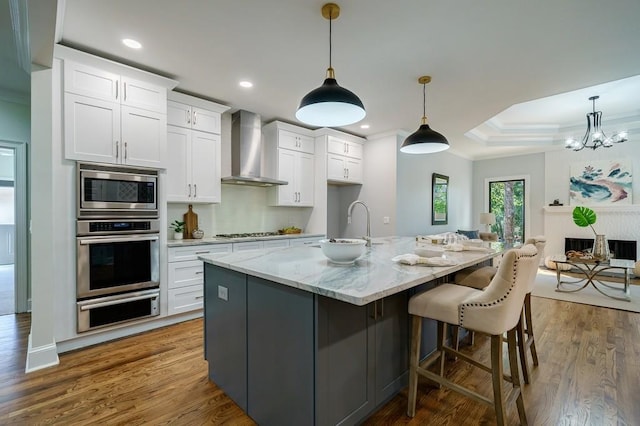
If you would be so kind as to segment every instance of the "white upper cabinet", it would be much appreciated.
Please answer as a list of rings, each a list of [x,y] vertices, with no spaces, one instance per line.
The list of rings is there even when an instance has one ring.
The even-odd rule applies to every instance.
[[[124,105],[162,113],[166,113],[166,88],[150,83],[123,76],[72,61],[64,61],[64,84],[65,92],[102,100],[115,102]]]
[[[363,176],[362,170],[363,152],[363,148],[361,143],[344,140],[334,136],[327,136],[327,179],[329,183],[350,184],[361,184]]]
[[[344,156],[358,159],[362,159],[363,151],[362,144],[360,143],[343,140],[333,136],[329,136],[328,139],[327,149],[328,153],[343,155]]]
[[[315,143],[314,138],[306,135],[292,132],[287,130],[279,129],[278,132],[278,147],[286,149],[314,154],[315,150]]]
[[[168,124],[209,133],[221,134],[221,113],[174,101],[169,101],[167,107],[167,116]]]
[[[288,182],[288,185],[280,185],[271,189],[270,205],[279,206],[312,207],[314,203],[315,165],[315,141],[311,130],[281,122],[275,121],[264,126],[263,131],[265,147],[265,175],[271,177]]]
[[[90,57],[92,62],[98,65],[104,61],[104,69],[98,66],[87,65],[71,59],[64,59],[64,125],[65,155],[67,159],[158,168],[164,168],[166,157],[166,87],[116,72],[119,67],[112,62]],[[122,73],[131,70],[122,65]]]
[[[170,92],[167,108],[167,145],[168,149],[167,172],[167,202],[209,203],[219,203],[221,199],[221,141],[220,130],[221,114],[230,108],[212,102],[175,92]]]
[[[64,61],[64,91],[67,93],[72,93],[106,101],[119,102],[119,97],[120,75],[71,61]]]

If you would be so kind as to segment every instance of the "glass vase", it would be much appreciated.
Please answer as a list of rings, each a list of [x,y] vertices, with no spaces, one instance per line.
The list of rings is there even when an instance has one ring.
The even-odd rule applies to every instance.
[[[610,256],[609,248],[607,240],[604,234],[596,234],[596,237],[594,241],[593,249],[592,254],[594,259],[604,261],[608,260]]]

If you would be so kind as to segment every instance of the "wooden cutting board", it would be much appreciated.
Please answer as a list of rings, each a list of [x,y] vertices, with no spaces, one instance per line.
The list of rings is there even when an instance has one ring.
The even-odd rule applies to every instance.
[[[193,238],[191,233],[196,229],[198,229],[198,216],[192,209],[192,205],[188,205],[188,211],[183,216],[183,221],[185,222],[184,235],[184,239],[189,239]]]

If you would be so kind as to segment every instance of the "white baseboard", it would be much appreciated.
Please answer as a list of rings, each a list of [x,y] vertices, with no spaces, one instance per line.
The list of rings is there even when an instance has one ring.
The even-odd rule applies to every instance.
[[[37,347],[32,347],[32,337],[30,333],[28,340],[28,347],[26,360],[25,373],[33,372],[45,368],[58,365],[59,361],[56,344],[55,342],[45,345]]]

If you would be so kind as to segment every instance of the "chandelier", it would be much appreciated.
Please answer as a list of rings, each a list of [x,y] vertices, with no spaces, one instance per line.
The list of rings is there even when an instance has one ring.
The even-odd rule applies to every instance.
[[[579,151],[585,148],[595,149],[601,147],[609,148],[615,143],[621,143],[627,141],[627,132],[623,131],[615,134],[611,137],[607,137],[601,129],[602,111],[595,111],[595,102],[600,96],[593,96],[589,98],[593,104],[593,111],[586,114],[587,122],[587,129],[581,141],[579,141],[571,137],[566,140],[565,144],[565,148]]]

